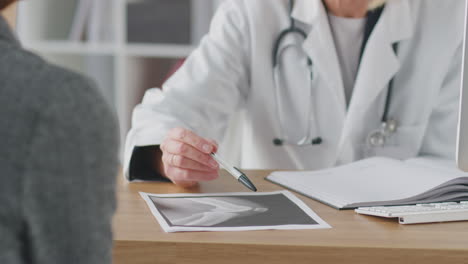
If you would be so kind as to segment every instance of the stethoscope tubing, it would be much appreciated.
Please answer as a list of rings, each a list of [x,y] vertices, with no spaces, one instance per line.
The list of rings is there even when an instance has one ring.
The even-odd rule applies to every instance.
[[[295,1],[293,0],[289,0],[289,10],[290,26],[286,29],[280,32],[280,33],[274,44],[272,60],[273,64],[273,67],[276,76],[276,69],[278,67],[281,44],[287,35],[292,34],[299,34],[304,39],[308,38],[306,32],[300,28],[296,26],[292,13]],[[364,35],[364,39],[360,54],[360,58],[362,58],[367,42],[373,30],[381,15],[383,8],[382,8],[369,12],[366,23]],[[395,126],[390,132],[392,133],[396,131],[397,122],[394,120],[390,120],[389,114],[394,85],[394,77],[389,82],[381,121],[383,127],[386,127],[390,121]],[[294,144],[301,146],[306,145],[320,145],[323,141],[320,136],[312,139],[310,143],[304,141],[310,137],[307,134],[304,138]],[[275,95],[277,112],[280,123],[282,123],[281,116],[279,112],[279,99],[277,76],[275,78]],[[286,139],[275,138],[273,141],[274,145],[281,146]],[[395,53],[397,56],[399,44],[395,42],[392,46]],[[310,57],[308,61],[310,68],[312,68],[313,63]],[[283,124],[280,124],[281,131],[284,132]],[[310,132],[310,123],[308,128],[306,133]],[[387,138],[387,132],[381,132]],[[311,79],[313,77],[313,73],[311,69]],[[376,133],[372,132],[370,135]]]

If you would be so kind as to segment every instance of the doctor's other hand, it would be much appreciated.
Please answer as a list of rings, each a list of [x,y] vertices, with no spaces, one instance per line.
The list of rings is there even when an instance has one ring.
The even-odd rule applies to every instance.
[[[157,171],[177,185],[184,187],[193,187],[197,182],[214,180],[219,176],[219,164],[212,158],[210,154],[217,151],[217,143],[211,140],[200,137],[193,132],[183,128],[173,128],[168,134],[160,146],[161,153],[157,160]]]

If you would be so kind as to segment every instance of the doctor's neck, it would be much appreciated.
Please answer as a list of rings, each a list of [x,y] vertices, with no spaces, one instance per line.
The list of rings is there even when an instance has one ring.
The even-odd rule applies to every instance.
[[[368,9],[369,11],[370,0],[323,0],[326,7],[331,14],[338,17],[355,18],[361,18],[366,16]]]

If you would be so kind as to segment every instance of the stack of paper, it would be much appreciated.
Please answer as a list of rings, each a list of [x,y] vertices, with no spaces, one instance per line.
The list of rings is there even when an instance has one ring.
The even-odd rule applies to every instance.
[[[339,209],[348,209],[366,206],[396,205],[468,200],[468,174],[457,170],[455,164],[452,162],[426,158],[422,158],[403,161],[385,158],[371,158],[335,168],[312,172],[275,172],[268,176],[268,180]]]

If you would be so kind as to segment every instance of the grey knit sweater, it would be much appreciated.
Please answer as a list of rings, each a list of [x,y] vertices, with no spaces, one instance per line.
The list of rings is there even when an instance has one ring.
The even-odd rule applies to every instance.
[[[99,264],[111,263],[112,236],[111,229],[111,221],[115,208],[115,182],[118,165],[118,129],[113,115],[91,82],[79,75],[47,63],[40,58],[22,49],[3,19],[0,15],[0,235],[0,263],[5,264],[27,263],[68,264],[76,263]]]

